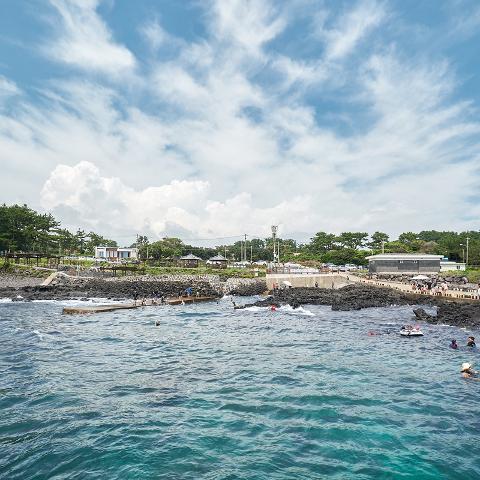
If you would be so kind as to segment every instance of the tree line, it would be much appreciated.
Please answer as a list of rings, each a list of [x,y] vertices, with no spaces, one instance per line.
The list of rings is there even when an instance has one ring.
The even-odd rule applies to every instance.
[[[366,263],[365,256],[382,252],[389,253],[422,253],[443,255],[452,260],[461,262],[466,260],[468,239],[468,265],[480,265],[480,231],[469,231],[461,232],[429,230],[418,232],[405,232],[392,240],[387,233],[377,231],[370,235],[366,232],[344,232],[337,234],[322,231],[317,233],[307,242],[301,243],[291,239],[278,239],[281,261],[295,261],[343,264],[349,263],[361,265]],[[73,233],[66,229],[50,214],[41,214],[31,209],[26,205],[4,205],[0,205],[0,251],[14,251],[52,253],[64,255],[93,255],[95,246],[117,246],[116,242],[93,232],[86,232],[80,229]],[[202,247],[186,244],[180,238],[167,237],[156,241],[150,242],[147,236],[141,235],[131,247],[138,247],[141,258],[159,261],[192,253],[205,260],[217,254],[222,254],[230,260],[239,260],[246,254],[247,261],[273,260],[273,246],[272,239],[250,238],[246,243],[242,241],[210,247]]]
[[[443,255],[453,261],[466,262],[468,237],[468,247],[469,265],[480,265],[480,231],[459,232],[430,230],[417,233],[407,232],[401,234],[395,239],[390,239],[388,234],[378,231],[370,235],[366,232],[343,232],[339,235],[325,232],[317,232],[307,243],[299,243],[292,239],[278,239],[281,262],[294,261],[332,263],[339,265],[348,264],[365,265],[367,255],[383,253],[419,253]],[[263,239],[255,238],[230,244],[213,247],[196,247],[184,243],[178,238],[166,238],[149,244],[147,237],[143,237],[143,242],[138,244],[141,257],[157,260],[179,256],[192,253],[205,260],[217,254],[222,254],[230,260],[240,260],[244,251],[248,260],[273,260],[273,244],[271,238]]]
[[[73,233],[61,227],[59,222],[50,214],[41,214],[31,209],[26,205],[14,205],[8,206],[4,204],[0,206],[0,252],[36,252],[65,255],[93,255],[95,246],[117,246],[116,242],[93,232],[86,232],[80,229]]]

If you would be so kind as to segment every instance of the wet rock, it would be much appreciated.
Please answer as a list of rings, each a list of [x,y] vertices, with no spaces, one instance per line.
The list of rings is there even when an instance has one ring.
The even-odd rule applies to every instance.
[[[429,314],[425,312],[426,311],[422,308],[415,308],[417,309],[413,309],[413,311],[415,315],[419,320],[431,323],[436,323],[436,321],[437,317]]]
[[[339,311],[358,310],[365,308],[376,307],[384,307],[394,305],[437,304],[440,302],[433,297],[429,297],[406,293],[388,288],[383,288],[366,285],[349,285],[339,289],[301,288],[293,288],[278,290],[274,290],[273,295],[265,299],[246,306],[267,306],[273,304],[288,304],[294,307],[307,304],[314,305],[327,305],[331,306],[333,310]]]
[[[446,302],[437,308],[437,322],[462,327],[480,327],[480,303],[475,303]]]

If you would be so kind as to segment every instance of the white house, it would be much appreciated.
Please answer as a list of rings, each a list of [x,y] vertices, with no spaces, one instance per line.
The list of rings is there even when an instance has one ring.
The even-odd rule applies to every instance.
[[[466,269],[466,264],[452,261],[445,260],[441,260],[440,263],[440,270],[441,272],[450,271],[465,271]]]
[[[125,248],[113,247],[99,246],[95,248],[95,259],[99,260],[112,261],[117,261],[134,259],[138,258],[138,248]]]

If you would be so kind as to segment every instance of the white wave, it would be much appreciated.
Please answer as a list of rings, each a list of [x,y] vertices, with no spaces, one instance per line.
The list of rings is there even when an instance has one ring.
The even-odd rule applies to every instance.
[[[0,298],[0,303],[8,303],[12,302],[12,299],[10,298]]]
[[[269,308],[271,307],[264,307],[254,306],[250,306],[252,307],[247,307],[244,309],[242,309],[246,311],[257,312],[263,312],[271,309]]]
[[[312,312],[300,306],[300,307],[294,309],[293,307],[289,305],[284,305],[286,306],[282,306],[277,310],[288,313],[296,315],[312,316],[316,315]]]
[[[315,316],[315,314],[308,310],[302,307],[294,308],[288,304],[283,306],[279,307],[272,311],[275,311],[295,315],[311,316]],[[244,309],[244,310],[252,312],[262,312],[271,311],[271,306],[262,307],[256,306],[252,306]]]
[[[32,303],[52,303],[64,306],[78,306],[95,303],[98,304],[113,304],[122,303],[119,301],[114,301],[110,299],[93,297],[86,300],[59,300],[51,299],[33,300]]]
[[[33,330],[33,332],[31,333],[33,333],[39,337],[41,339],[43,339],[43,335],[37,330]]]

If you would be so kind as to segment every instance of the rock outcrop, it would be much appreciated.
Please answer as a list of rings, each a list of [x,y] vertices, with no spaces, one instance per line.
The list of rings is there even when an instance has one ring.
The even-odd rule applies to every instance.
[[[430,315],[423,310],[422,308],[414,309],[414,312],[417,318],[428,323],[443,324],[462,327],[480,327],[480,303],[471,303],[445,302],[438,306],[437,313],[436,315]]]

